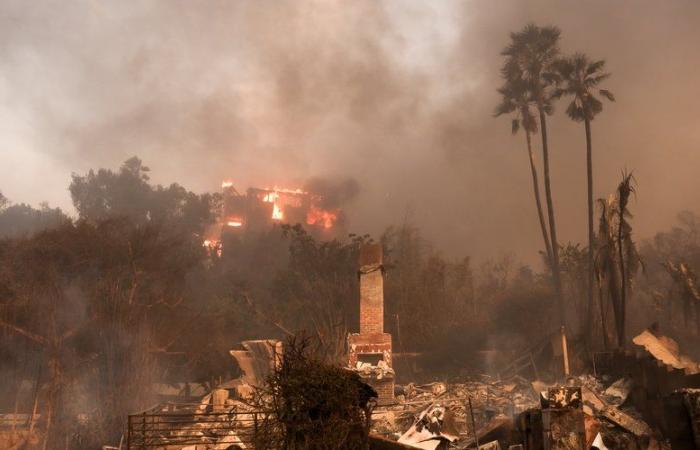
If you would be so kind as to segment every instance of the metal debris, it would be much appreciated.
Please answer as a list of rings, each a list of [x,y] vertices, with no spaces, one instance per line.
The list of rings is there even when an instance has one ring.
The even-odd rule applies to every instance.
[[[598,433],[595,438],[593,442],[591,447],[592,449],[601,450],[608,450],[603,441],[602,437],[600,433]]]
[[[478,450],[501,450],[501,447],[498,441],[493,441],[486,444],[478,446]]]
[[[447,409],[439,405],[432,405],[420,413],[413,424],[398,440],[399,443],[406,444],[418,448],[428,450],[435,450],[442,444],[454,442],[459,439],[459,435],[454,420],[453,414]]]
[[[243,373],[242,380],[246,383],[252,386],[262,386],[267,378],[274,368],[280,361],[282,354],[282,342],[275,340],[249,340],[241,342],[241,344],[245,350],[231,350],[230,353],[236,361]]]
[[[621,378],[616,381],[605,390],[604,394],[609,397],[615,398],[616,405],[619,405],[625,402],[632,388],[633,383],[631,379]]]
[[[689,374],[696,374],[700,372],[700,365],[688,356],[680,353],[679,347],[675,340],[663,335],[653,333],[652,331],[647,329],[633,339],[633,343],[638,346],[642,347],[656,359],[663,363],[676,369],[683,369]]]
[[[689,415],[693,437],[696,448],[700,447],[700,390],[696,389],[687,389],[683,391],[683,402]]]
[[[661,445],[652,438],[651,428],[632,410],[619,408],[631,390],[631,382],[625,379],[618,380],[610,386],[604,386],[599,379],[589,375],[570,378],[566,386],[552,386],[539,381],[530,382],[520,377],[515,377],[506,381],[495,381],[488,377],[456,383],[435,382],[421,385],[411,383],[397,387],[398,404],[386,410],[392,413],[374,422],[373,432],[397,439],[404,444],[426,449],[436,449],[441,442],[452,442],[450,448],[476,449],[476,441],[469,417],[468,398],[472,397],[478,440],[482,449],[496,441],[501,449],[521,445],[525,448],[590,448],[595,445],[597,449],[615,448],[619,445],[639,445],[643,448],[654,443]],[[440,423],[449,411],[453,414],[456,431],[451,437],[460,437],[458,441],[446,441],[444,427],[430,428]]]
[[[645,422],[636,419],[617,408],[613,406],[608,406],[601,412],[601,416],[639,437],[648,436],[651,434],[651,430]]]

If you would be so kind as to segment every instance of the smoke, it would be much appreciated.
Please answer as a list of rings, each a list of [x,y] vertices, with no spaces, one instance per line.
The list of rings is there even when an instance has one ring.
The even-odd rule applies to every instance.
[[[41,199],[69,209],[69,174],[97,167],[114,167],[135,153],[144,159],[157,183],[177,182],[197,191],[216,191],[222,179],[232,179],[237,186],[300,185],[314,177],[335,182],[320,186],[334,202],[349,201],[350,230],[378,234],[386,225],[407,220],[416,223],[447,255],[469,254],[479,257],[513,252],[533,263],[541,246],[522,135],[511,137],[508,119],[493,119],[501,48],[507,43],[508,33],[531,21],[561,26],[565,52],[584,51],[594,58],[606,58],[613,76],[607,85],[619,98],[592,123],[597,197],[613,191],[623,167],[633,169],[639,182],[638,201],[634,206],[636,234],[644,236],[672,223],[676,213],[697,203],[700,132],[695,123],[700,111],[700,89],[697,80],[700,4],[690,1],[662,2],[643,0],[633,2],[536,0],[491,2],[402,2],[315,0],[303,2],[281,0],[199,1],[158,0],[134,2],[82,0],[73,2],[8,0],[0,4],[0,123],[3,129],[0,156],[0,188],[11,200],[38,203]],[[585,241],[585,148],[583,127],[567,120],[560,103],[550,124],[554,197],[561,241]]]
[[[332,209],[346,206],[352,200],[359,194],[360,190],[359,184],[356,180],[351,178],[343,180],[334,180],[317,177],[313,177],[305,182],[304,190],[322,196],[321,202],[318,206],[324,209]]]

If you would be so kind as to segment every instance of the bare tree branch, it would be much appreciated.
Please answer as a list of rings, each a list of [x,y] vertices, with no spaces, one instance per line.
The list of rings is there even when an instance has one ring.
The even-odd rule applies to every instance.
[[[3,326],[23,336],[40,345],[44,346],[48,345],[48,340],[42,336],[27,330],[14,324],[9,323],[1,319],[0,320],[0,326]]]

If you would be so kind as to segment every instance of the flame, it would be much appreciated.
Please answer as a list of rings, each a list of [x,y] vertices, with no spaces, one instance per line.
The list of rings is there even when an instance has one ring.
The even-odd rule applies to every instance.
[[[282,220],[283,218],[283,213],[281,209],[277,203],[274,203],[273,206],[272,219],[275,220]]]
[[[262,200],[267,203],[273,203],[273,208],[271,218],[279,221],[284,219],[283,207],[289,204],[301,203],[297,200],[295,203],[289,196],[282,196],[279,194],[291,194],[295,195],[299,194],[304,195],[307,193],[299,189],[280,188],[276,186],[271,189],[265,189],[268,191],[264,196]]]
[[[268,193],[264,196],[263,201],[269,203],[275,203],[275,202],[279,197],[279,193],[274,191]]]
[[[303,189],[295,188],[297,189],[278,187],[279,186],[275,186],[272,188],[266,188],[265,190],[274,192],[277,196],[279,193],[298,194],[308,194],[308,192],[301,190]]]
[[[327,210],[314,206],[321,201],[323,197],[308,192],[298,188],[289,188],[275,186],[271,188],[259,189],[254,190],[257,200],[266,203],[272,203],[271,219],[275,221],[281,221],[285,219],[285,211],[287,207],[298,208],[307,208],[306,224],[318,226],[328,229],[335,226],[340,209]],[[244,219],[237,217],[228,218],[225,224],[230,227],[242,227],[244,223]],[[221,183],[224,189],[233,187],[233,181],[226,180]]]
[[[208,251],[211,257],[215,255],[221,258],[222,254],[222,248],[221,241],[214,239],[207,239],[203,241],[203,245]]]
[[[337,219],[338,212],[325,210],[314,206],[311,206],[307,214],[307,224],[312,225],[320,225],[327,229],[333,227]]]

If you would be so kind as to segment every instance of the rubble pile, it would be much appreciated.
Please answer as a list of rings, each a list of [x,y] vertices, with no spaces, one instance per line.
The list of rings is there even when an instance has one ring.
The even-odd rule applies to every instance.
[[[421,385],[411,383],[396,387],[396,404],[377,411],[373,432],[398,439],[424,411],[437,408],[441,408],[453,418],[459,435],[466,436],[471,433],[472,428],[469,401],[471,399],[472,410],[477,429],[483,428],[497,418],[512,417],[516,414],[538,405],[538,396],[528,381],[517,376],[507,382],[494,380],[484,375],[480,380],[468,380],[456,383],[437,382]]]
[[[381,380],[388,377],[393,377],[395,374],[394,369],[388,366],[388,365],[384,360],[380,360],[376,365],[370,363],[359,361],[356,364],[354,368],[356,372],[366,379],[373,378],[377,380]]]
[[[539,381],[530,382],[517,376],[505,381],[497,381],[485,376],[478,380],[467,380],[457,383],[436,382],[423,385],[408,384],[396,387],[396,404],[376,411],[373,423],[373,432],[413,447],[431,450],[445,448],[476,448],[476,436],[482,449],[485,444],[507,448],[511,445],[521,445],[525,448],[541,448],[545,441],[556,448],[590,448],[595,444],[598,449],[611,448],[657,449],[670,448],[626,401],[633,386],[629,379],[612,380],[583,375],[569,378],[565,386],[549,385]]]
[[[536,379],[532,381],[520,376],[526,373],[555,380],[559,375],[557,369],[544,374],[537,366],[531,350],[509,362],[498,378],[487,376],[421,384],[412,383],[397,385],[393,363],[392,335],[384,332],[382,247],[376,244],[362,247],[360,257],[360,332],[347,335],[348,353],[346,369],[354,372],[361,383],[357,399],[365,414],[372,410],[370,448],[376,450],[408,449],[439,450],[455,449],[508,450],[626,449],[647,450],[700,448],[700,389],[700,365],[681,352],[675,341],[659,333],[658,327],[652,326],[633,339],[634,347],[592,355],[593,372],[599,375],[601,367],[608,376],[581,375],[567,378],[564,383],[552,384]],[[269,413],[252,411],[245,402],[279,365],[284,355],[282,344],[274,340],[242,341],[242,349],[230,351],[243,373],[242,377],[221,384],[191,409],[172,411],[174,405],[166,405],[157,410],[129,416],[129,446],[158,442],[164,450],[199,450],[199,446],[207,449],[224,450],[251,448],[252,438],[259,429],[259,414],[269,417]],[[550,367],[563,366],[563,374],[570,374],[567,336],[563,326],[561,332],[547,338],[538,347],[551,343]]]
[[[131,439],[131,445],[135,448],[145,445],[156,450],[196,450],[205,448],[213,450],[250,449],[255,415],[255,411],[243,402],[228,398],[228,390],[216,389],[205,396],[199,404],[162,404],[144,413],[140,422],[138,416],[130,416],[137,418],[130,425],[135,432]]]

